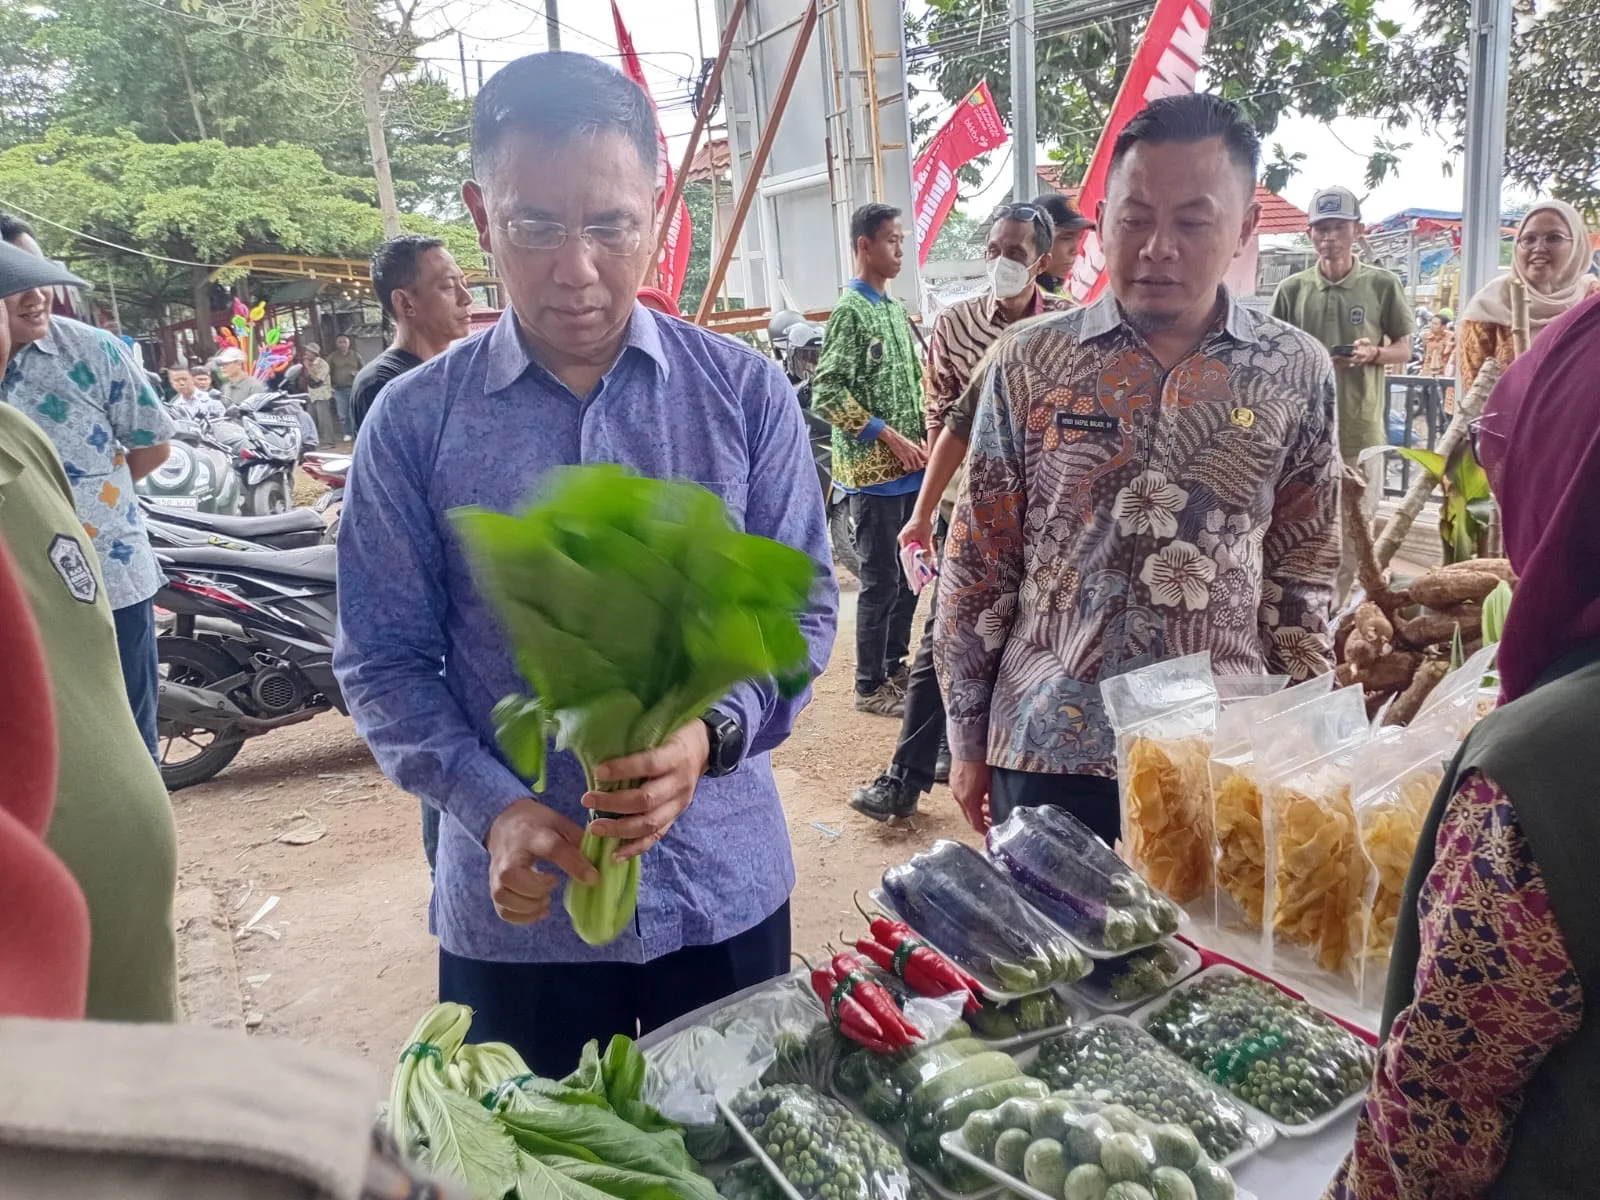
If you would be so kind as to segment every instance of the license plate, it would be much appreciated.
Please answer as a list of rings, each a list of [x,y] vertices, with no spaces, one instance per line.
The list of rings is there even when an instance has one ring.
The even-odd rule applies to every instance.
[[[197,510],[198,502],[195,498],[181,497],[151,497],[152,501],[158,506],[179,509]]]

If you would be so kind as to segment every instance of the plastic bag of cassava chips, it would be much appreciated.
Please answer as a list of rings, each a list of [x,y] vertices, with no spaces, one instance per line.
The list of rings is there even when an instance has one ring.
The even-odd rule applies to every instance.
[[[1367,864],[1359,843],[1351,795],[1353,756],[1370,735],[1361,688],[1338,689],[1292,710],[1254,733],[1254,760],[1261,792],[1266,866],[1263,905],[1263,952],[1274,973],[1323,972],[1346,979],[1354,993],[1352,929],[1357,925],[1366,887]]]
[[[1216,891],[1216,921],[1219,928],[1260,932],[1265,883],[1265,846],[1260,789],[1256,781],[1253,752],[1255,731],[1295,708],[1330,692],[1333,682],[1332,673],[1326,673],[1275,693],[1232,700],[1222,698],[1209,764],[1214,836]]]
[[[1364,1008],[1381,1006],[1403,892],[1422,830],[1449,762],[1460,746],[1450,726],[1439,723],[1384,730],[1384,734],[1357,750],[1352,763],[1353,803],[1361,847],[1369,866],[1357,932],[1352,933],[1356,948],[1358,1000]]]
[[[1207,762],[1216,718],[1217,696],[1208,652],[1163,661],[1101,682],[1102,698],[1116,738],[1124,857],[1150,885],[1181,905],[1209,904],[1212,879],[1210,810]]]

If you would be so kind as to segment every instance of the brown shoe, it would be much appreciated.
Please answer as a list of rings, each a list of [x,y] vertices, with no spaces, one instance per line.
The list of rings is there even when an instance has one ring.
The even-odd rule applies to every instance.
[[[902,696],[908,694],[910,669],[903,661],[888,678],[887,682]]]
[[[855,707],[857,711],[870,714],[898,719],[903,715],[905,700],[904,694],[895,688],[892,682],[886,680],[871,694],[863,695],[858,693],[855,698]]]

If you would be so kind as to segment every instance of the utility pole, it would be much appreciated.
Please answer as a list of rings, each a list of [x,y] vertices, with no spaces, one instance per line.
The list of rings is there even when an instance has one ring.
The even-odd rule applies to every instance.
[[[1505,132],[1513,0],[1471,0],[1465,150],[1465,198],[1463,218],[1461,298],[1471,297],[1500,271],[1500,205],[1505,152]]]
[[[556,52],[561,49],[560,26],[558,7],[558,0],[544,0],[546,23],[547,49]]]
[[[1035,113],[1035,41],[1033,0],[1009,0],[1011,96],[1014,180],[1013,202],[1025,202],[1039,190],[1035,170],[1036,136]]]
[[[458,51],[462,86],[464,99],[471,99],[468,76],[467,62],[464,45],[464,38],[460,31],[457,31]]]

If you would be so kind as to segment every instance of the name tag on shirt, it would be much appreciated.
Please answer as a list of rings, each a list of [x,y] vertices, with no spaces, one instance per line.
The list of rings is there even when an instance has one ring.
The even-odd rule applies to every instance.
[[[1085,414],[1068,411],[1058,411],[1056,415],[1056,426],[1059,431],[1087,433],[1103,433],[1114,432],[1120,428],[1119,418],[1104,414]]]

